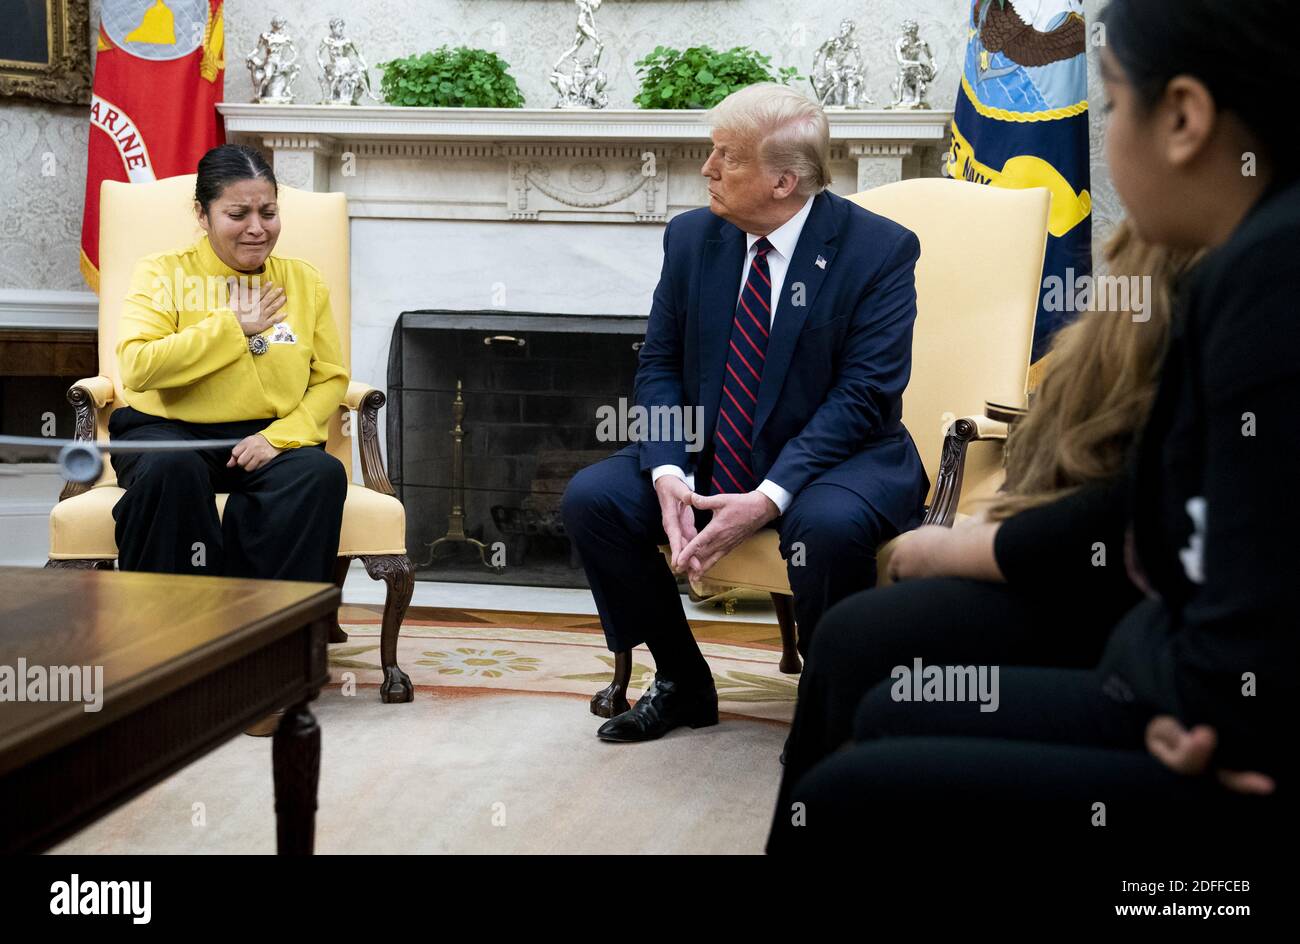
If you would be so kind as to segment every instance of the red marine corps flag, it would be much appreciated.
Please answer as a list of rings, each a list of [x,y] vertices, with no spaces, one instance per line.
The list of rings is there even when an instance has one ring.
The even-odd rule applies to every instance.
[[[100,183],[104,180],[139,182],[194,172],[200,156],[225,140],[216,104],[224,98],[224,57],[223,0],[102,0],[91,108],[86,197],[82,231],[81,269],[88,283],[98,292]]]

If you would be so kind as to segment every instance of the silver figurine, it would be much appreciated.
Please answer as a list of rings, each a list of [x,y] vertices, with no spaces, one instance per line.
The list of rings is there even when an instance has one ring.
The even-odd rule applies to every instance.
[[[574,0],[578,8],[574,44],[556,60],[549,76],[550,83],[557,93],[556,107],[599,109],[608,106],[608,96],[604,90],[608,82],[607,74],[598,67],[604,47],[593,20],[602,0]],[[584,58],[578,55],[589,41],[594,46],[593,55]]]
[[[322,39],[318,47],[316,56],[321,75],[320,81],[323,95],[321,104],[358,106],[363,93],[375,101],[381,100],[373,91],[367,65],[355,43],[345,36],[345,23],[342,18],[334,17],[329,20],[329,35]]]
[[[578,10],[574,44],[555,63],[556,70],[565,59],[578,53],[589,39],[595,47],[593,64],[598,66],[604,47],[595,25],[594,17],[603,0],[575,0]]]
[[[889,108],[901,109],[926,110],[932,108],[926,100],[929,85],[937,74],[929,44],[919,38],[919,27],[916,21],[908,19],[902,24],[903,34],[894,45],[899,68],[899,73],[892,86],[894,98]]]
[[[608,94],[604,91],[608,80],[605,72],[596,67],[593,59],[573,59],[571,71],[563,71],[558,63],[550,75],[550,83],[557,93],[556,108],[577,108],[598,109],[605,108],[608,104]]]
[[[819,102],[825,107],[860,108],[863,103],[875,104],[873,100],[865,95],[865,69],[859,45],[854,35],[855,22],[846,18],[841,21],[838,34],[822,44],[815,54],[810,81]]]
[[[288,21],[278,16],[272,19],[270,31],[260,34],[256,48],[245,58],[250,73],[255,93],[254,101],[262,104],[291,104],[294,99],[292,85],[299,73],[301,67],[297,64],[298,52],[292,39],[285,30]]]

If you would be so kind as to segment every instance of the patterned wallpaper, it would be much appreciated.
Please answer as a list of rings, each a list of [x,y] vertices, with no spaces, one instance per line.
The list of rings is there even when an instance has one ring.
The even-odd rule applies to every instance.
[[[1093,207],[1093,235],[1094,259],[1100,266],[1101,250],[1109,234],[1124,215],[1123,208],[1115,191],[1104,156],[1105,131],[1104,112],[1105,99],[1098,61],[1098,47],[1089,44],[1089,106],[1092,187]],[[1094,23],[1098,14],[1106,5],[1105,0],[1085,0],[1085,10],[1089,23]]]
[[[595,18],[606,48],[602,64],[610,76],[611,107],[629,107],[636,90],[634,62],[657,44],[684,46],[707,43],[722,48],[747,43],[773,56],[773,66],[796,66],[806,75],[818,44],[835,32],[841,17],[853,17],[867,64],[867,92],[879,104],[888,103],[893,75],[892,45],[903,19],[916,18],[940,68],[930,99],[937,108],[951,108],[964,44],[963,23],[967,0],[783,0],[605,0]],[[226,0],[227,61],[226,98],[232,101],[249,101],[252,90],[243,60],[275,13],[285,16],[306,65],[294,88],[304,102],[316,93],[314,53],[332,15],[343,15],[348,31],[370,63],[450,44],[476,45],[495,50],[508,61],[530,107],[548,107],[554,96],[545,78],[553,61],[572,42],[576,7],[570,0],[356,0],[332,3],[315,0]],[[83,109],[0,98],[0,288],[83,290],[78,254],[88,129]],[[1118,210],[1101,162],[1100,108],[1093,109],[1093,192],[1098,234],[1109,228]],[[100,0],[92,0],[92,18],[97,21]],[[1090,16],[1103,0],[1090,0]]]
[[[78,265],[89,126],[84,108],[7,99],[0,106],[0,288],[86,290]]]

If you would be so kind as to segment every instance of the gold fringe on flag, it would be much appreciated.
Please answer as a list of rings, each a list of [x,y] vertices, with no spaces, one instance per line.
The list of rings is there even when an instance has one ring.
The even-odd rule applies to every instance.
[[[209,18],[203,42],[203,54],[200,70],[202,78],[215,83],[219,72],[225,68],[224,47],[224,3],[220,3]]]
[[[80,253],[80,270],[85,280],[91,289],[97,294],[99,293],[99,273],[96,267],[90,260],[83,250]]]

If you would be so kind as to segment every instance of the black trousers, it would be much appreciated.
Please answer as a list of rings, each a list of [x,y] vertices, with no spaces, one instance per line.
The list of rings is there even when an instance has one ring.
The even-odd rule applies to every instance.
[[[332,582],[348,481],[343,465],[320,446],[286,450],[258,469],[227,468],[230,449],[112,455],[112,465],[125,492],[113,509],[120,570]],[[269,420],[203,424],[163,419],[124,406],[113,413],[109,423],[110,441],[241,439],[264,430]],[[218,516],[215,494],[230,493],[223,516]]]
[[[927,664],[981,664],[1092,667],[1098,662],[1110,627],[1121,615],[1120,601],[1092,598],[1073,600],[1068,605],[1003,584],[955,578],[939,578],[908,581],[852,595],[826,612],[800,678],[798,704],[785,752],[783,792],[818,762],[850,740],[859,702],[877,683],[890,678],[894,666],[910,666],[917,657]]]
[[[1007,585],[952,578],[907,581],[849,597],[826,613],[804,669],[768,851],[849,841],[829,828],[861,829],[876,835],[894,829],[969,828],[1016,823],[1032,828],[1048,823],[1077,826],[1080,798],[1103,803],[1121,797],[1109,820],[1155,822],[1173,809],[1143,807],[1154,791],[1170,788],[1194,803],[1202,786],[1216,803],[1226,798],[1205,779],[1176,778],[1146,753],[1142,739],[1149,712],[1110,697],[1093,671],[1110,630],[1131,602],[1131,597],[1079,596],[1066,601]],[[998,710],[982,713],[976,703],[893,701],[893,668],[912,667],[919,657],[923,664],[999,667]],[[819,809],[832,808],[834,818],[813,823],[811,797]],[[796,826],[797,803],[804,803],[808,826]]]
[[[1191,777],[1173,773],[1144,749],[1144,730],[1152,711],[1110,697],[1096,671],[1043,668],[1006,668],[1000,672],[999,710],[985,713],[974,702],[906,702],[895,700],[889,682],[875,686],[859,706],[851,745],[818,763],[792,786],[785,807],[776,810],[768,852],[849,850],[869,841],[928,836],[971,845],[977,837],[1037,843],[1059,841],[1091,843],[1156,836],[1218,840],[1256,836],[1294,823],[1294,809],[1285,796],[1252,797],[1231,793],[1210,776]]]
[[[649,474],[640,470],[638,457],[621,452],[582,470],[569,483],[561,506],[567,533],[576,546],[588,577],[610,649],[618,652],[646,643],[666,676],[696,676],[708,669],[694,642],[680,600],[675,579],[657,546],[666,543],[658,501]],[[797,495],[784,515],[775,520],[794,598],[800,650],[806,652],[823,612],[836,601],[876,583],[875,557],[877,546],[896,532],[869,504],[847,488],[814,481]],[[696,516],[701,529],[708,519]]]

